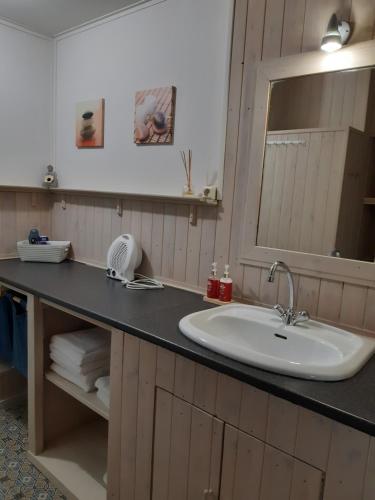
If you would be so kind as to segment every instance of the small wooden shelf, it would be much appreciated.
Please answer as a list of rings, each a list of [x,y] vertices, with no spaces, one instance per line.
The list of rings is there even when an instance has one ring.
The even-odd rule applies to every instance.
[[[143,201],[151,201],[173,203],[188,205],[206,205],[217,206],[221,200],[220,198],[215,200],[213,200],[198,196],[169,195],[153,194],[147,194],[123,192],[101,191],[65,188],[46,188],[35,186],[14,186],[0,185],[0,191],[11,192],[45,193],[51,193],[64,196],[65,195],[74,195],[105,198],[128,199],[133,199]]]
[[[205,295],[204,294],[203,299],[204,301],[210,303],[215,304],[219,306],[222,306],[232,304],[236,302],[233,300],[226,302],[221,301],[218,299],[210,298]]]
[[[367,197],[365,198],[364,199],[364,205],[375,205],[375,197]]]
[[[51,371],[49,371],[45,374],[45,378],[50,382],[58,387],[99,415],[105,419],[109,421],[109,411],[107,407],[97,398],[96,392],[87,393],[80,388],[74,384],[66,380],[59,375]]]
[[[51,443],[47,443],[46,449],[41,454],[35,455],[29,452],[29,459],[50,478],[58,484],[61,489],[69,498],[97,500],[105,500],[107,496],[106,488],[102,478],[107,470],[107,456],[108,424],[102,419],[97,419],[73,430],[63,435]]]

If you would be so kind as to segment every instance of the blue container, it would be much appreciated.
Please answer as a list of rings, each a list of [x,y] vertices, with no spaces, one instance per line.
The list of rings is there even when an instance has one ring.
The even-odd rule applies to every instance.
[[[28,353],[27,344],[27,309],[25,300],[21,300],[21,302],[17,303],[11,300],[13,327],[13,366],[23,375],[27,378],[27,351]]]
[[[12,364],[13,362],[13,317],[12,304],[13,302],[11,294],[9,293],[0,298],[0,360],[7,363]]]

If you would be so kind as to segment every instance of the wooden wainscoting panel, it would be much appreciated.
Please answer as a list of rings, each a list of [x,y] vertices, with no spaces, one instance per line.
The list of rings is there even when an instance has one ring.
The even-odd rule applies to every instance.
[[[188,241],[189,219],[189,207],[184,205],[178,205],[176,215],[176,224],[175,245],[173,275],[173,280],[177,282],[186,282],[186,271],[187,251]]]
[[[24,192],[15,190],[13,191],[0,191],[0,231],[3,236],[0,242],[0,258],[9,258],[17,256],[16,247],[16,241],[28,239],[29,230],[33,227],[37,227],[41,233],[51,236],[51,220],[52,216],[51,209],[51,196],[47,193],[34,191]]]
[[[264,450],[265,445],[260,441],[240,431],[229,425],[225,425],[222,478],[221,491],[220,500],[248,500],[250,496],[255,499],[259,498],[262,473]]]
[[[242,383],[226,375],[219,374],[218,380],[216,404],[216,414],[219,418],[235,427],[238,427],[239,423],[242,392]]]
[[[230,234],[232,226],[232,217],[235,201],[234,197],[238,156],[238,141],[240,129],[240,118],[243,105],[242,100],[243,96],[244,70],[245,44],[247,39],[252,51],[255,45],[251,43],[250,26],[256,29],[263,29],[262,23],[257,20],[257,8],[261,1],[236,0],[234,17],[229,90],[226,138],[224,165],[224,179],[222,197],[223,201],[218,210],[215,240],[215,260],[218,264],[218,269],[223,269],[225,264],[229,263],[230,249]],[[251,15],[247,14],[251,10]]]
[[[246,384],[242,384],[242,391],[239,422],[239,428],[247,433],[260,439],[265,441],[267,426],[267,419],[269,403],[269,394],[266,392]]]
[[[375,9],[373,3],[367,0],[353,0],[351,7],[351,13],[350,20],[353,25],[353,33],[351,36],[351,43],[356,43],[367,40],[371,39],[373,35],[375,20]]]
[[[332,427],[333,421],[321,415],[301,407],[299,407],[298,423],[295,447],[294,455],[300,459],[324,471],[327,469],[328,458],[331,441]]]
[[[44,408],[45,387],[44,374],[45,367],[44,326],[44,322],[43,305],[39,298],[29,294],[27,301],[28,353],[28,428],[29,450],[34,454],[38,454],[42,452],[44,448],[44,419],[45,415]]]
[[[321,471],[310,466],[309,465],[294,459],[293,476],[291,488],[290,500],[320,500],[323,487],[324,476]]]
[[[285,0],[268,0],[266,4],[266,9],[264,25],[262,59],[264,60],[276,57],[280,57],[281,53],[281,46],[283,26],[284,8]]]
[[[136,479],[135,498],[138,500],[148,500],[151,488],[152,464],[152,448],[154,417],[155,395],[156,363],[157,359],[156,346],[147,342],[141,341],[140,346],[138,396],[137,435],[136,466]]]
[[[152,270],[154,275],[158,276],[162,276],[162,265],[163,243],[163,220],[164,218],[163,205],[159,203],[153,203],[152,224],[152,245],[150,262]]]
[[[188,491],[187,500],[195,500],[200,498],[204,498],[204,493],[205,489],[212,492],[210,497],[218,498],[220,487],[220,479],[222,447],[224,423],[206,413],[192,406],[190,448],[189,452],[190,456],[188,483]]]
[[[272,500],[277,498],[277,500],[321,500],[321,495],[324,476],[323,472],[288,455],[266,444],[263,464],[261,494],[259,500]]]
[[[290,500],[290,494],[293,476],[293,469],[294,461],[292,457],[270,446],[266,445],[263,464],[260,500],[272,500],[277,498],[277,500]]]
[[[343,283],[325,280],[321,280],[320,285],[320,289],[317,310],[317,316],[338,323],[340,318],[341,307],[343,290]]]
[[[108,440],[108,485],[107,490],[108,500],[118,500],[120,496],[121,451],[121,431],[122,409],[122,394],[123,372],[123,355],[124,333],[113,328],[111,335],[111,355],[110,378],[110,400]]]
[[[284,56],[300,53],[302,46],[303,29],[305,12],[305,2],[300,0],[285,0],[285,4],[283,26],[283,31],[281,55]]]
[[[195,376],[195,363],[192,361],[180,355],[176,355],[175,372],[174,388],[173,393],[180,398],[192,404],[194,398]]]
[[[199,364],[196,364],[195,375],[195,383],[193,403],[198,407],[212,414],[215,414],[216,404],[216,400],[218,377],[218,372]]]
[[[139,373],[140,341],[135,337],[125,334],[124,343],[124,355],[122,398],[122,415],[121,438],[121,477],[120,498],[125,498],[131,500],[135,500],[136,474],[137,442],[138,393]]]
[[[172,418],[170,431],[171,437],[171,442],[169,464],[170,469],[169,474],[169,490],[166,499],[170,500],[177,499],[186,499],[188,490],[189,451],[191,435],[191,416],[192,408],[191,404],[174,397],[172,405]],[[154,477],[154,482],[158,480]]]
[[[365,329],[371,331],[375,331],[375,289],[368,288],[367,297],[366,301],[365,310],[364,325]]]
[[[343,298],[341,307],[340,320],[343,324],[360,327],[363,326],[365,314],[365,310],[367,293],[367,288],[349,284],[345,284],[343,290]]]
[[[218,498],[219,493],[223,432],[224,424],[207,413],[172,395],[161,389],[157,389],[154,446],[152,499],[157,500],[194,500],[206,498],[204,491],[212,491],[213,498]]]
[[[270,395],[269,406],[267,429],[266,442],[277,448],[282,450],[291,455],[293,455],[295,446],[297,426],[298,422],[298,406],[283,399]]]
[[[331,446],[329,456],[326,479],[326,486],[324,492],[324,500],[347,500],[362,499],[363,487],[366,474],[367,464],[370,442],[370,436],[351,428],[337,422],[333,422],[333,428]]]
[[[0,228],[2,236],[0,243],[0,256],[5,257],[15,255],[16,249],[16,242],[21,235],[17,228],[17,213],[16,194],[11,192],[0,192]],[[28,235],[24,235],[22,239],[25,239]]]
[[[364,488],[364,495],[363,500],[371,500],[375,498],[375,439],[373,436],[371,439],[368,460]]]
[[[198,211],[198,215],[197,221],[195,225],[189,224],[188,233],[188,237],[186,263],[186,283],[194,286],[198,286],[199,279],[200,263],[201,235],[202,237],[202,222],[201,213],[202,212]]]
[[[155,417],[155,430],[154,443],[153,466],[152,500],[168,500],[170,470],[169,466],[170,462],[171,444],[172,411],[173,399],[173,395],[163,390],[157,390]]]
[[[173,279],[174,261],[175,247],[176,225],[176,206],[174,205],[165,204],[164,209],[163,232],[163,243],[162,262],[161,275],[166,278]]]
[[[166,390],[172,393],[174,388],[175,368],[176,354],[161,347],[157,347],[157,359],[156,382],[157,386]]]

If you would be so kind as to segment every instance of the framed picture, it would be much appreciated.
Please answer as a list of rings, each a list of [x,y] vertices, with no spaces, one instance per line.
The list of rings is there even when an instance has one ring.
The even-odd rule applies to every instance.
[[[104,99],[94,100],[81,102],[76,105],[76,144],[77,148],[100,148],[104,147]]]
[[[137,91],[135,97],[135,115],[134,142],[139,145],[145,144],[150,145],[168,145],[173,144],[174,136],[174,124],[175,102],[176,90],[174,86],[169,86],[149,90]]]

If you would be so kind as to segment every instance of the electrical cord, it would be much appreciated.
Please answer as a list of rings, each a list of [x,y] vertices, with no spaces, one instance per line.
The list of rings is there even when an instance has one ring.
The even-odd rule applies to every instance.
[[[163,289],[164,285],[159,281],[143,275],[141,274],[135,274],[136,279],[130,282],[123,281],[122,283],[127,287],[125,288],[136,290],[159,289]]]

